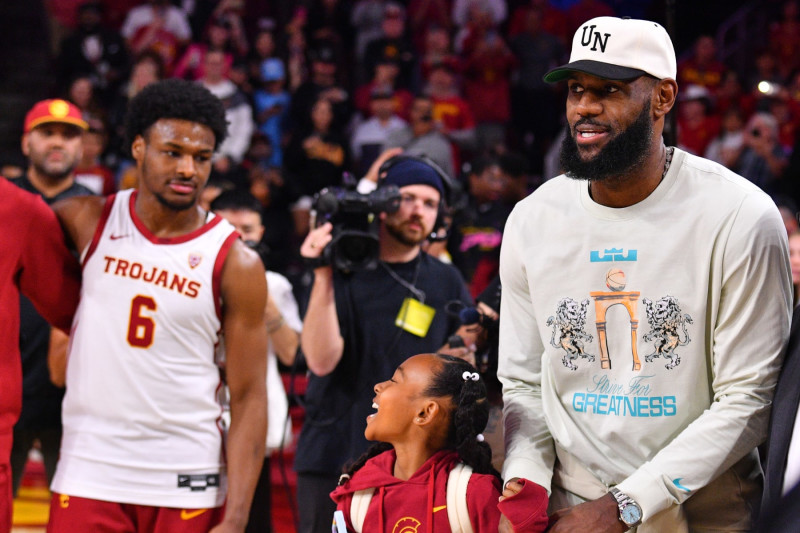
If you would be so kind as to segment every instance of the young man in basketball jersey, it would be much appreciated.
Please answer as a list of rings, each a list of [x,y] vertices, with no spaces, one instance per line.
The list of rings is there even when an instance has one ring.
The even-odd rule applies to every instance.
[[[101,526],[120,532],[243,532],[264,452],[266,417],[264,312],[266,301],[265,273],[259,258],[240,241],[232,225],[196,206],[199,194],[209,176],[213,154],[226,135],[224,110],[219,100],[199,85],[172,79],[145,88],[129,105],[126,130],[139,176],[139,190],[121,192],[107,200],[95,197],[70,199],[54,206],[83,263],[83,286],[69,352],[63,415],[64,435],[55,479],[48,531],[55,533],[97,531]],[[221,372],[215,362],[215,347],[223,342],[226,352],[225,378],[230,389],[231,425],[225,442],[217,394],[221,386]]]

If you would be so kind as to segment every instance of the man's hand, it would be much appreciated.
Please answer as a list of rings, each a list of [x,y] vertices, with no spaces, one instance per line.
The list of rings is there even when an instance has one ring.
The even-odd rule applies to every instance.
[[[223,521],[219,524],[211,529],[209,533],[243,533],[246,526],[237,526],[230,522]]]
[[[328,222],[311,230],[306,237],[300,248],[300,253],[302,257],[313,259],[321,256],[324,249],[332,239],[332,223]]]
[[[551,515],[551,521],[553,525],[548,531],[552,533],[623,533],[628,529],[619,519],[619,509],[616,501],[610,493],[598,499],[587,502],[565,509],[557,511]]]
[[[475,354],[476,348],[475,344],[471,343],[469,345],[465,345],[463,340],[459,335],[455,335],[450,338],[446,344],[439,349],[437,353],[448,355],[462,359],[470,363],[471,365],[476,366],[476,359]]]

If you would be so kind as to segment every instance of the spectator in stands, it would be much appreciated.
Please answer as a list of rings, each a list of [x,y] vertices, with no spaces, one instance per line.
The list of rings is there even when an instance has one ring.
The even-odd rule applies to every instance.
[[[424,46],[419,64],[420,75],[423,82],[427,82],[433,66],[442,63],[449,63],[455,71],[461,71],[461,62],[459,57],[453,53],[451,39],[447,27],[438,25],[430,25],[426,31],[425,36]]]
[[[791,270],[793,286],[793,300],[795,307],[800,303],[800,231],[796,230],[789,235],[789,247]]]
[[[350,169],[349,148],[346,137],[334,125],[334,116],[333,105],[327,98],[320,96],[310,110],[311,127],[294,135],[286,150],[284,162],[287,184],[295,201],[293,208],[293,214],[298,235],[305,235],[309,228],[309,216],[312,196],[323,188],[341,183],[343,171]]]
[[[510,209],[503,199],[505,180],[501,170],[499,158],[493,156],[481,156],[465,165],[468,187],[468,204],[455,213],[448,243],[448,248],[454,264],[459,270],[467,283],[472,297],[476,298],[498,273],[500,247],[504,228]]]
[[[406,34],[405,17],[405,10],[400,4],[390,3],[385,8],[381,27],[382,31],[381,36],[369,42],[365,50],[363,66],[364,70],[361,74],[361,79],[366,79],[374,70],[376,63],[387,58],[395,60],[399,70],[397,80],[397,85],[407,89],[415,89],[413,77],[415,68],[415,55],[414,50]]]
[[[798,208],[796,203],[790,198],[782,194],[778,194],[773,197],[774,200],[782,219],[788,236],[800,229],[800,221],[798,221]]]
[[[164,61],[167,71],[170,71],[180,49],[190,41],[192,36],[187,16],[183,10],[170,4],[169,0],[148,0],[148,2],[133,9],[128,13],[121,29],[122,36],[126,39],[129,48],[133,55],[137,55],[146,50],[151,49],[159,53]]]
[[[745,127],[743,148],[733,170],[757,185],[767,193],[773,195],[779,192],[779,180],[788,162],[787,158],[778,142],[778,123],[774,116],[765,112],[757,112],[750,119]]]
[[[718,135],[720,128],[720,121],[718,116],[713,113],[711,94],[707,88],[697,85],[690,85],[678,95],[678,146],[683,149],[695,155],[702,156],[711,141]]]
[[[329,43],[321,43],[309,52],[309,58],[311,63],[310,78],[299,86],[292,94],[292,99],[290,107],[290,121],[292,131],[305,132],[312,128],[310,110],[318,99],[324,98],[332,105],[334,114],[333,123],[334,130],[342,128],[350,120],[350,94],[339,84],[336,52]]]
[[[278,360],[284,365],[291,366],[296,356],[302,324],[290,282],[279,273],[268,270],[266,276],[269,290],[265,313],[265,324],[269,340],[267,352],[267,371],[266,375],[268,416],[266,454],[255,490],[245,533],[272,533],[270,454],[290,444],[291,428],[288,418],[288,403],[285,390],[279,373]],[[248,246],[258,252],[265,231],[259,202],[248,193],[240,191],[228,191],[219,195],[211,204],[211,210],[232,224]]]
[[[79,164],[75,170],[75,181],[90,190],[93,194],[106,196],[116,192],[116,184],[112,170],[102,162],[102,156],[105,150],[108,139],[106,125],[98,118],[90,117],[87,121],[89,127],[83,134],[82,144],[83,148]]]
[[[105,121],[107,116],[106,108],[98,99],[95,87],[90,76],[77,76],[69,85],[65,98],[79,108],[84,118],[95,117]]]
[[[376,87],[372,91],[370,104],[371,112],[371,118],[359,124],[354,131],[351,140],[351,150],[358,177],[364,175],[382,151],[392,131],[403,128],[408,124],[394,113],[394,93],[390,88]]]
[[[343,0],[312,0],[308,13],[308,20],[306,28],[306,33],[309,39],[314,42],[322,40],[335,42],[342,52],[347,52],[352,49],[353,35],[350,25],[350,8],[349,3]]]
[[[354,58],[357,63],[363,62],[366,48],[369,42],[382,36],[382,23],[384,19],[386,6],[390,4],[389,0],[356,0],[351,13],[350,21],[355,33],[355,41]]]
[[[562,60],[564,49],[558,37],[547,32],[543,27],[544,12],[538,5],[526,9],[521,20],[513,19],[520,27],[520,32],[511,38],[510,46],[519,63],[512,89],[511,114],[518,145],[527,153],[534,172],[542,174],[544,156],[558,130],[561,116],[559,103],[556,91],[542,79],[547,71]]]
[[[462,98],[455,73],[452,66],[445,61],[433,66],[427,87],[427,91],[434,104],[433,114],[437,129],[450,140],[453,145],[457,163],[456,168],[460,159],[460,151],[465,150],[471,150],[475,147],[476,141],[475,119],[467,102]]]
[[[490,18],[492,26],[498,26],[504,22],[507,16],[507,5],[506,0],[453,0],[451,19],[458,28],[464,29],[477,15],[477,13],[485,13]]]
[[[290,94],[284,89],[285,75],[284,63],[278,58],[268,58],[262,63],[260,78],[261,86],[254,94],[254,104],[258,129],[269,139],[271,147],[271,154],[268,162],[269,166],[281,168],[283,161],[283,152],[284,136],[290,101]]]
[[[379,60],[375,66],[372,78],[369,82],[357,88],[355,92],[354,101],[356,109],[361,114],[361,118],[368,118],[372,116],[372,95],[376,90],[392,93],[393,113],[406,121],[413,96],[411,92],[397,85],[397,78],[399,74],[399,67],[397,61],[392,57],[385,56]]]
[[[766,48],[756,52],[753,67],[749,72],[749,76],[746,85],[746,90],[751,92],[758,97],[759,85],[762,82],[767,82],[772,85],[779,86],[783,83],[783,78],[778,69],[777,59],[772,51]]]
[[[725,112],[721,120],[721,128],[719,133],[709,144],[704,155],[706,158],[719,163],[730,169],[734,167],[743,147],[744,139],[744,128],[745,122],[741,112],[737,107],[730,107]]]
[[[678,81],[681,87],[692,85],[704,87],[710,92],[712,96],[716,94],[721,84],[727,68],[724,63],[717,59],[717,49],[713,38],[708,35],[700,35],[695,43],[692,55],[680,62],[678,66]]]
[[[262,248],[260,252],[269,270],[286,273],[292,259],[296,258],[299,245],[293,238],[295,234],[292,216],[290,211],[291,199],[281,168],[272,166],[269,162],[271,156],[272,148],[268,137],[257,131],[253,136],[250,147],[241,166],[246,173],[249,191],[261,204],[264,224],[269,230],[262,239]]]
[[[292,95],[308,79],[310,59],[308,56],[307,43],[304,33],[300,30],[290,31],[288,24],[285,29],[285,36],[287,55],[286,62],[288,78],[289,82],[288,87]]]
[[[502,198],[506,205],[511,208],[517,203],[530,194],[537,184],[531,182],[530,172],[528,162],[525,156],[520,153],[514,152],[507,152],[499,155],[499,163],[504,182]]]
[[[734,107],[740,110],[744,119],[747,119],[754,112],[756,104],[756,97],[750,92],[745,90],[738,73],[734,69],[729,69],[723,74],[722,83],[717,89],[716,100],[716,108],[721,117],[729,108]]]
[[[433,100],[427,95],[417,95],[412,102],[409,125],[404,128],[395,130],[389,134],[384,149],[393,148],[402,148],[405,153],[411,155],[427,155],[451,177],[456,177],[455,171],[454,156],[451,143],[436,127],[434,117]]]
[[[473,33],[465,39],[463,48],[464,62],[464,94],[476,121],[476,140],[479,147],[484,150],[491,149],[498,145],[506,145],[506,125],[511,116],[510,101],[510,78],[517,61],[496,26],[476,26]]]
[[[568,27],[568,35],[572,35],[579,28],[582,23],[595,17],[608,16],[615,16],[614,10],[608,3],[601,0],[578,0],[570,5],[566,12]]]
[[[56,64],[58,70],[57,74],[60,86],[65,88],[68,81],[80,75],[89,75],[100,93],[101,99],[105,106],[109,104],[123,80],[128,66],[128,57],[126,44],[120,33],[103,25],[103,4],[98,0],[87,0],[77,7],[78,28],[61,42],[60,51]]]
[[[265,60],[277,57],[276,51],[275,30],[275,22],[271,19],[266,19],[260,23],[259,29],[254,38],[253,45],[249,51],[246,59],[249,77],[253,86],[258,87],[261,81],[262,65]]]
[[[129,151],[124,145],[124,119],[128,102],[146,86],[165,77],[163,61],[160,55],[152,51],[146,51],[135,59],[128,79],[121,87],[111,107],[109,115],[109,151],[111,165],[115,167],[120,165],[121,161],[126,159],[131,162]],[[120,173],[118,178],[119,190],[135,186],[136,180],[135,176],[131,174],[125,175],[125,168]]]
[[[797,52],[800,47],[800,4],[795,0],[787,0],[782,3],[781,14],[779,19],[772,22],[768,30],[769,48],[775,59],[778,73],[783,79],[787,79],[800,65],[800,59]]]
[[[527,11],[534,9],[538,10],[541,15],[541,26],[543,31],[557,38],[562,47],[569,44],[570,36],[568,32],[568,26],[566,14],[555,6],[548,0],[528,0],[528,2],[517,7],[514,11],[509,21],[508,36],[511,39],[523,31],[526,23]]]
[[[249,146],[254,127],[252,109],[246,97],[230,79],[225,74],[225,53],[219,50],[208,50],[205,56],[204,63],[205,74],[201,82],[208,90],[222,101],[225,109],[228,126],[228,135],[224,141],[219,147],[214,162],[214,170],[223,175],[232,171],[234,166],[241,162]]]
[[[796,136],[797,129],[800,122],[800,107],[790,98],[787,90],[783,88],[775,94],[765,99],[765,109],[777,119],[779,127],[778,136],[778,142],[787,155],[791,152]]]
[[[200,80],[205,76],[204,67],[206,53],[211,50],[223,51],[225,58],[225,74],[227,74],[234,61],[234,49],[231,38],[231,24],[228,19],[216,17],[209,22],[203,42],[191,42],[177,62],[172,72],[172,76],[192,80]]]
[[[408,4],[408,18],[409,28],[411,32],[411,43],[419,55],[426,47],[425,43],[429,30],[435,27],[439,28],[448,33],[452,25],[451,16],[451,0],[410,0]]]

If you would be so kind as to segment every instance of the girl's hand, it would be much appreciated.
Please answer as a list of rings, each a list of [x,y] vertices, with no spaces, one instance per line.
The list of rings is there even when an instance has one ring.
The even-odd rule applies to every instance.
[[[523,486],[518,480],[520,478],[512,478],[505,486],[503,492],[500,497],[498,501],[502,501],[508,498],[512,497],[517,494],[522,490]]]

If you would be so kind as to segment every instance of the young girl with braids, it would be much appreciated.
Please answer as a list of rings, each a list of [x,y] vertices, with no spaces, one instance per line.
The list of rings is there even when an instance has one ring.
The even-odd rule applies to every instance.
[[[501,480],[491,464],[491,450],[480,434],[488,420],[489,407],[485,385],[473,366],[461,359],[445,355],[421,354],[410,358],[398,367],[391,379],[375,386],[374,413],[367,418],[366,439],[377,442],[347,470],[331,496],[344,516],[347,531],[381,532],[406,531],[425,533],[452,531],[450,512],[447,508],[449,474],[460,462],[473,468],[466,487],[466,508],[472,532],[497,532],[500,518],[498,502],[501,492]],[[354,494],[374,489],[363,519],[363,527],[357,528],[358,518],[352,515]],[[540,488],[538,501],[539,519],[536,528],[517,529],[512,518],[516,531],[543,531],[547,523],[547,496],[545,490]]]

